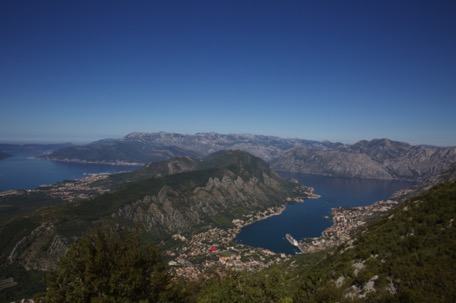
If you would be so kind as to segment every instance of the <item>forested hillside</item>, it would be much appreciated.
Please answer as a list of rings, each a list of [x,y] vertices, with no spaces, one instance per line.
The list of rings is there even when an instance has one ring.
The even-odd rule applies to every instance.
[[[351,240],[334,250],[317,253],[300,255],[280,264],[259,272],[214,272],[197,281],[189,281],[183,285],[177,280],[167,286],[156,284],[162,294],[163,302],[339,302],[456,302],[456,294],[453,281],[456,274],[456,239],[454,219],[456,215],[456,182],[448,182],[439,185],[420,196],[411,199],[358,232]],[[48,295],[54,292],[61,295],[61,291],[54,286],[49,291]],[[154,297],[161,295],[153,292]],[[57,281],[54,276],[51,281]],[[72,260],[64,259],[68,263]],[[62,272],[67,277],[68,273]]]
[[[203,288],[197,299],[201,302],[456,302],[456,290],[453,285],[456,275],[456,182],[447,182],[433,188],[427,192],[404,203],[387,215],[382,217],[354,235],[353,239],[334,250],[316,254],[297,256],[285,264],[271,268],[260,273],[244,273],[234,272],[222,279],[212,279]]]
[[[439,184],[415,197],[404,202],[387,214],[378,218],[353,235],[351,239],[337,248],[317,253],[304,254],[285,259],[266,269],[254,272],[217,270],[205,272],[198,280],[168,280],[166,286],[157,286],[164,296],[154,293],[165,302],[456,302],[454,279],[456,275],[456,183],[453,179]],[[128,230],[136,221],[149,236],[137,238],[144,242],[137,247],[148,247],[151,235],[168,235],[179,229],[198,227],[198,221],[191,222],[194,213],[204,224],[223,224],[236,216],[237,211],[270,206],[272,201],[285,196],[287,186],[270,168],[265,162],[244,152],[234,151],[217,153],[197,163],[186,159],[176,162],[145,168],[162,176],[128,183],[117,191],[91,200],[66,206],[44,208],[1,225],[2,255],[5,261],[2,266],[2,281],[11,287],[0,290],[0,300],[18,299],[15,295],[43,291],[53,280],[42,280],[43,275],[33,269],[55,269],[66,274],[55,262],[77,236],[83,235],[80,241],[87,244],[87,249],[65,255],[64,264],[78,263],[89,270],[93,261],[100,269],[105,261],[109,263],[108,271],[88,270],[93,277],[84,279],[85,286],[95,290],[87,294],[81,302],[90,302],[99,295],[91,283],[105,283],[96,275],[111,276],[114,282],[125,273],[116,269],[130,267],[119,258],[110,256],[119,253],[110,241],[103,240],[100,250],[85,240],[84,232],[91,226],[98,226],[103,219],[110,217],[118,227],[121,222]],[[143,268],[135,263],[135,257],[144,258],[143,254],[134,249],[132,267],[153,273],[153,269]],[[150,265],[160,264],[160,276],[167,270],[162,260],[156,256]],[[154,289],[157,280],[152,277],[144,289]],[[103,235],[103,231],[94,231],[103,239],[110,234]],[[146,201],[153,211],[146,213]],[[226,216],[229,220],[221,220],[217,213]],[[170,169],[183,172],[170,175]],[[178,212],[182,214],[182,220],[176,220]],[[201,197],[206,197],[206,202],[200,205]],[[168,215],[166,222],[157,221]],[[79,248],[76,243],[69,251]],[[147,291],[140,294],[147,298]],[[16,277],[12,283],[8,277]],[[444,175],[454,176],[454,172]],[[182,224],[189,221],[188,227]],[[115,288],[111,294],[115,297]]]

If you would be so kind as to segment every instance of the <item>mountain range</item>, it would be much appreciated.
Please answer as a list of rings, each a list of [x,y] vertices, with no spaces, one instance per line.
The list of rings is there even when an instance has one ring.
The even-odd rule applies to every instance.
[[[283,171],[332,176],[383,179],[423,180],[435,174],[449,170],[456,164],[456,147],[440,147],[425,145],[411,145],[407,143],[385,139],[363,140],[351,145],[338,143],[322,142],[300,139],[288,139],[269,136],[251,135],[226,135],[214,133],[200,133],[193,135],[187,135],[161,132],[157,133],[131,133],[120,139],[107,139],[80,146],[74,146],[60,149],[49,154],[44,158],[53,160],[117,164],[122,163],[131,163],[142,164],[169,159],[173,157],[186,156],[194,158],[202,158],[211,153],[222,150],[243,150],[271,163],[274,169]]]
[[[272,161],[273,167],[278,170],[322,175],[365,178],[388,179],[424,180],[436,174],[451,170],[456,164],[456,147],[439,147],[422,145],[414,146],[406,143],[382,139],[368,141],[364,140],[352,145],[339,146],[333,149],[319,150],[314,150],[303,147],[296,147],[284,153]]]
[[[268,161],[276,157],[295,146],[305,146],[309,148],[321,149],[332,148],[341,144],[337,143],[322,142],[300,139],[287,139],[271,136],[253,135],[231,134],[227,135],[214,133],[200,133],[189,135],[162,132],[154,133],[144,133],[137,132],[131,133],[120,139],[105,139],[81,146],[76,146],[63,149],[51,153],[47,158],[55,160],[115,163],[115,162],[146,163],[163,160],[178,156],[187,156],[201,158],[221,150],[243,150]]]
[[[241,215],[283,204],[286,198],[292,194],[292,190],[297,185],[287,181],[274,172],[266,162],[243,151],[219,151],[200,160],[185,158],[176,158],[158,163],[152,163],[138,171],[114,175],[97,185],[112,188],[110,192],[89,200],[82,200],[57,206],[43,207],[32,212],[9,219],[0,226],[0,256],[5,264],[18,264],[28,269],[46,270],[53,267],[54,263],[74,238],[82,235],[92,226],[106,219],[113,219],[119,224],[129,226],[140,224],[153,240],[168,239],[175,233],[190,233],[209,226],[225,227],[232,226],[232,220]]]
[[[215,227],[225,228],[233,226],[233,220],[245,214],[283,204],[286,198],[295,195],[296,184],[280,177],[266,161],[241,150],[221,150],[202,158],[183,156],[147,164],[137,171],[112,175],[91,184],[110,191],[90,199],[52,205],[43,204],[25,214],[21,213],[0,223],[0,277],[12,277],[20,283],[5,290],[0,289],[0,298],[6,298],[9,294],[22,291],[26,294],[44,290],[43,272],[54,267],[57,259],[64,253],[69,244],[95,226],[108,219],[122,226],[141,225],[147,232],[149,241],[166,243],[176,234],[187,236]],[[372,223],[347,242],[334,250],[312,255],[302,255],[264,271],[249,273],[230,274],[225,278],[209,279],[191,292],[198,292],[198,298],[189,298],[187,302],[219,302],[224,298],[241,301],[247,296],[254,298],[273,298],[277,302],[321,302],[334,301],[389,302],[416,301],[420,298],[429,299],[437,295],[438,302],[449,302],[456,296],[448,282],[454,275],[454,205],[456,188],[454,181],[438,186],[405,203]],[[372,174],[362,176],[370,178],[383,173],[385,178],[408,176],[414,170],[398,170],[401,160],[409,167],[423,167],[411,177],[432,175],[425,187],[455,179],[454,148],[418,146],[383,139],[357,142],[357,144],[307,148],[295,146],[270,162],[276,167],[281,167],[284,158],[294,156],[295,165],[304,162],[325,164],[317,157],[327,157],[331,166],[346,162],[375,167]],[[35,199],[46,200],[46,192],[41,192],[36,197],[32,191],[13,195],[15,201]],[[348,164],[344,169],[346,174],[354,171]],[[317,167],[320,173],[332,174]],[[449,167],[444,173],[436,173]],[[0,198],[3,203],[8,196]]]

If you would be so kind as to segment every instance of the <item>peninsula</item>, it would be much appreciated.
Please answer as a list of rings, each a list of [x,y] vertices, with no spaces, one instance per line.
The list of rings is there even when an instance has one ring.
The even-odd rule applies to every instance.
[[[335,247],[352,239],[352,235],[354,232],[367,225],[367,223],[397,206],[399,202],[395,200],[381,200],[367,206],[344,208],[340,207],[331,209],[332,213],[331,217],[333,222],[333,225],[324,230],[320,237],[312,238],[306,238],[298,242],[297,247],[304,253],[319,251]]]

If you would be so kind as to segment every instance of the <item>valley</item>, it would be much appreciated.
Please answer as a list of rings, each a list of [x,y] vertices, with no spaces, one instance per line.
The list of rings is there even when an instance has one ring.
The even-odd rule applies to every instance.
[[[283,213],[287,205],[313,203],[310,199],[320,198],[321,192],[292,179],[284,179],[272,167],[288,170],[289,174],[297,171],[287,164],[291,160],[296,167],[306,167],[305,172],[320,175],[360,177],[368,180],[381,175],[383,180],[400,179],[422,181],[433,172],[434,181],[420,184],[429,188],[440,182],[454,178],[451,168],[454,164],[454,148],[415,147],[385,139],[348,146],[312,143],[312,148],[291,147],[268,162],[241,150],[220,150],[206,156],[191,157],[187,154],[147,164],[135,171],[112,174],[93,174],[81,179],[64,181],[30,190],[4,191],[0,197],[0,241],[6,244],[1,248],[0,256],[5,262],[0,268],[1,277],[9,288],[0,289],[0,298],[9,298],[20,288],[23,295],[31,294],[31,289],[42,289],[41,279],[46,271],[52,270],[71,243],[102,222],[110,221],[127,228],[138,226],[145,231],[148,242],[161,243],[163,250],[163,257],[173,275],[194,281],[215,272],[223,276],[232,270],[244,272],[255,271],[260,273],[291,264],[302,257],[327,253],[344,246],[349,250],[355,248],[353,235],[392,212],[408,198],[420,192],[420,187],[387,200],[364,206],[333,208],[331,218],[333,224],[324,231],[320,237],[300,239],[298,245],[304,256],[298,257],[288,253],[274,252],[268,249],[245,245],[235,239],[243,229],[264,220],[274,218]],[[408,170],[402,170],[395,161],[402,161],[408,165]],[[149,136],[135,134],[135,140],[146,140]],[[359,157],[370,160],[354,165]],[[328,171],[328,165],[340,168],[334,172]],[[413,160],[415,152],[421,155],[420,161]],[[358,174],[365,167],[377,167]],[[333,161],[333,157],[339,158],[341,165]],[[24,287],[24,283],[32,283],[30,288]]]
[[[14,201],[38,199],[42,201],[49,200],[53,203],[31,205],[12,214],[10,218],[5,217],[0,232],[0,237],[4,245],[1,252],[2,258],[8,259],[7,264],[19,264],[30,270],[48,270],[53,268],[56,259],[65,251],[65,247],[75,238],[83,234],[98,222],[112,218],[128,227],[138,224],[147,231],[151,239],[164,241],[171,238],[173,234],[179,233],[187,237],[217,227],[225,228],[235,226],[232,220],[255,212],[262,211],[284,204],[287,197],[306,197],[308,189],[297,184],[287,182],[272,171],[265,162],[246,153],[238,151],[227,151],[211,155],[202,161],[192,162],[187,159],[175,159],[161,163],[152,164],[138,171],[113,175],[94,175],[80,180],[65,182],[28,191],[18,192],[2,197],[2,202],[6,206],[9,200]],[[189,171],[185,167],[185,163],[198,163],[197,167]],[[163,170],[170,167],[174,168],[172,172]],[[183,172],[177,171],[179,166]],[[59,206],[51,206],[55,202]]]

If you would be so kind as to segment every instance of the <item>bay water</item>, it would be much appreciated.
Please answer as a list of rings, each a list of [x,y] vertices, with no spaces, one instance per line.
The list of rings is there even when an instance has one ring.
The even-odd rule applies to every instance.
[[[321,197],[317,199],[310,199],[298,204],[289,204],[281,214],[254,223],[243,228],[236,238],[237,242],[251,246],[265,248],[275,252],[291,254],[298,252],[284,237],[288,233],[298,240],[308,237],[319,237],[322,231],[332,224],[331,220],[325,217],[331,216],[331,208],[340,207],[366,206],[382,199],[388,199],[395,191],[413,187],[413,182],[390,180],[375,180],[348,178],[328,177],[302,174],[282,173],[285,177],[298,179],[301,184],[313,187]],[[43,185],[82,178],[90,174],[105,173],[111,173],[137,170],[139,166],[117,166],[97,164],[73,163],[37,159],[34,154],[18,154],[13,156],[0,160],[0,191],[15,189],[32,189]]]
[[[17,190],[26,189],[32,189],[47,184],[51,184],[65,180],[72,180],[82,178],[90,174],[107,173],[113,173],[123,171],[130,171],[138,169],[140,166],[119,166],[96,164],[74,163],[45,160],[35,158],[36,154],[18,154],[1,160],[0,161],[0,191],[15,189]]]
[[[299,251],[284,238],[288,232],[297,240],[309,237],[319,237],[326,228],[332,225],[332,221],[328,218],[331,214],[331,208],[344,207],[366,206],[383,199],[387,199],[398,190],[412,188],[414,183],[405,181],[391,180],[379,180],[333,177],[319,176],[302,174],[281,173],[286,177],[297,179],[301,184],[312,187],[322,197],[315,199],[310,199],[298,204],[289,204],[281,214],[254,223],[242,228],[240,233],[236,236],[236,241],[246,245],[265,248],[277,253],[293,254]]]

